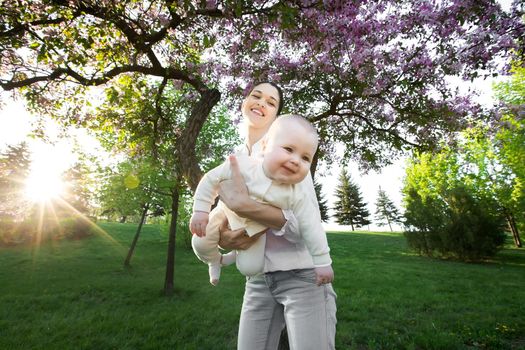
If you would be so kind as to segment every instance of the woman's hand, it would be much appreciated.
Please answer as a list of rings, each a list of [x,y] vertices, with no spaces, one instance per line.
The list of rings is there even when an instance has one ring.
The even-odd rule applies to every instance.
[[[219,192],[220,200],[230,209],[235,212],[241,211],[252,203],[253,201],[250,197],[243,177],[240,171],[236,157],[230,154],[229,158],[232,175],[231,180],[222,181],[219,186]]]
[[[245,250],[255,243],[255,242],[266,230],[260,232],[251,237],[249,237],[244,229],[232,230],[229,227],[227,219],[225,219],[219,228],[220,235],[219,246],[224,249]]]
[[[231,210],[235,212],[239,216],[250,219],[270,228],[279,230],[285,225],[286,220],[281,209],[272,206],[268,204],[264,204],[256,201],[249,197],[249,193],[239,167],[236,157],[233,154],[229,157],[232,175],[232,179],[220,182],[219,194],[221,201]]]

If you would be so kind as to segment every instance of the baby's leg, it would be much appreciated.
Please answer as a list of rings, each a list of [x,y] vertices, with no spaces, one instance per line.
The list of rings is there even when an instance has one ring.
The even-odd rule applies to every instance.
[[[218,284],[220,276],[221,264],[221,254],[218,248],[218,244],[220,237],[219,228],[225,217],[223,211],[216,207],[210,214],[209,218],[209,222],[206,228],[206,236],[200,237],[193,235],[192,240],[192,245],[194,252],[199,259],[208,264],[209,267],[210,283],[214,285]]]
[[[259,273],[263,272],[264,266],[264,254],[266,243],[266,235],[264,234],[258,238],[256,242],[246,250],[237,250],[237,268],[243,275],[248,276],[253,276]]]

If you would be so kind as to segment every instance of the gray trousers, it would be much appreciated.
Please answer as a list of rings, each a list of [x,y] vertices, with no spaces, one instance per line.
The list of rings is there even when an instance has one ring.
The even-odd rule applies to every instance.
[[[286,324],[290,350],[328,350],[335,349],[336,309],[336,295],[331,284],[316,286],[315,281],[315,273],[313,269],[302,269],[298,270],[272,272],[252,277],[247,277],[245,292],[240,319],[237,350],[273,350],[277,349],[281,332]]]

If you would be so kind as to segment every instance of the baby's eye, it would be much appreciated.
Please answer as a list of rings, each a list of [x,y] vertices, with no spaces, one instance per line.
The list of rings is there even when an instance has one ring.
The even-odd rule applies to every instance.
[[[274,102],[268,102],[269,105],[273,107],[275,107],[276,106]]]
[[[261,97],[260,96],[256,94],[252,94],[251,96],[256,99],[260,99]]]
[[[310,162],[310,158],[307,156],[303,156],[302,159],[307,162]]]
[[[288,152],[292,152],[292,148],[290,147],[283,147],[283,149],[284,149]]]

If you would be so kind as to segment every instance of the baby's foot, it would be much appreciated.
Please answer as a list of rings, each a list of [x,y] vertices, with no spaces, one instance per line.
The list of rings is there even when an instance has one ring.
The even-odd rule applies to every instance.
[[[215,286],[219,283],[221,268],[220,264],[210,264],[209,267],[209,269],[210,283]]]
[[[221,262],[220,260],[221,266],[226,266],[235,263],[236,259],[236,252],[235,250],[221,256]]]

